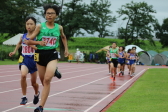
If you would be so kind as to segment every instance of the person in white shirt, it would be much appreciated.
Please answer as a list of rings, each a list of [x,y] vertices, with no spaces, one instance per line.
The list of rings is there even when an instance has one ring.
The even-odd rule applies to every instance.
[[[76,56],[77,64],[79,62],[80,54],[80,52],[78,48],[77,47]]]

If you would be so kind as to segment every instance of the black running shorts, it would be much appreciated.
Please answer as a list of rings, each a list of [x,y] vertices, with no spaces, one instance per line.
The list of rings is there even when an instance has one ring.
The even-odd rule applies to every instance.
[[[111,63],[113,63],[114,67],[117,68],[118,63],[118,59],[111,59]]]
[[[35,60],[37,63],[38,64],[42,66],[47,66],[47,65],[50,61],[58,59],[58,51],[57,53],[56,49],[53,49],[49,50],[36,50],[35,53]]]

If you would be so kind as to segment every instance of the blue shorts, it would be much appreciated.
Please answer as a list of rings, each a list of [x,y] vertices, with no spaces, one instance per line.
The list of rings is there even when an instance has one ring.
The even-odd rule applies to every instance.
[[[24,65],[28,68],[29,71],[27,72],[31,74],[37,71],[36,62],[34,60],[34,56],[30,57],[31,56],[22,56],[24,57],[23,62],[19,64],[19,68],[21,71],[21,66]]]
[[[119,58],[118,61],[119,64],[125,64],[125,58]]]
[[[135,64],[135,60],[130,60],[129,63],[129,65],[131,65]]]

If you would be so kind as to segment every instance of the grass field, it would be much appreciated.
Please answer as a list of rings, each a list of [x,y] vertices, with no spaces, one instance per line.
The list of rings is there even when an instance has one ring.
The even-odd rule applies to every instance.
[[[164,69],[164,68],[162,69],[149,69],[141,78],[136,81],[134,85],[124,93],[122,97],[113,104],[106,112],[167,112],[168,110],[168,100],[167,102],[168,96],[168,89],[167,91],[168,83],[168,69]]]
[[[18,64],[18,60],[11,61],[11,60],[6,59],[3,61],[0,60],[0,65],[14,65]]]

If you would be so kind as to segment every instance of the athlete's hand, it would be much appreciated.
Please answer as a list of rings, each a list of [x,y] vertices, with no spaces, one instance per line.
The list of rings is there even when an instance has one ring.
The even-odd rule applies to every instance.
[[[65,50],[64,54],[66,58],[67,56],[68,58],[69,53],[68,50]]]
[[[29,44],[29,40],[24,39],[24,43],[28,45]]]
[[[9,55],[11,57],[16,53],[14,52],[10,52]]]
[[[47,42],[45,41],[39,41],[39,45],[44,46],[46,46]]]

